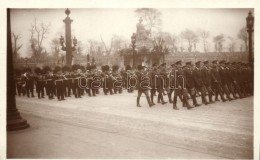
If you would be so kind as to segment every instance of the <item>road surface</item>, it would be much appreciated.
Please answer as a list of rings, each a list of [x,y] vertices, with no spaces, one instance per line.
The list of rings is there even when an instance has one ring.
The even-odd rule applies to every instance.
[[[212,159],[228,158],[232,159],[237,158],[253,158],[253,97],[246,98],[224,103],[219,102],[189,110],[182,107],[180,101],[178,104],[179,110],[172,110],[172,104],[158,104],[149,109],[145,97],[141,97],[141,108],[136,107],[136,93],[128,93],[124,92],[123,94],[107,95],[100,94],[96,97],[89,97],[85,95],[80,100],[73,97],[68,98],[64,101],[53,100],[22,97],[16,97],[17,106],[23,117],[28,120],[31,127],[22,131],[8,132],[7,143],[7,154],[8,158],[111,158],[194,158],[199,159],[203,158]],[[200,102],[201,98],[197,98]]]

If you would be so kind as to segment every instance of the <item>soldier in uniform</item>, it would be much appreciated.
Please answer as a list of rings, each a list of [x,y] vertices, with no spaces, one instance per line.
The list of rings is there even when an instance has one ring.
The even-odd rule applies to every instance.
[[[204,64],[204,65],[201,70],[202,74],[202,77],[203,83],[205,86],[208,93],[209,99],[209,103],[213,103],[212,96],[214,93],[211,87],[211,70],[209,66],[209,61],[207,60],[203,62]]]
[[[43,74],[43,70],[42,70],[38,67],[36,67],[35,70],[34,70],[37,75],[36,75],[35,79],[36,87],[36,91],[38,95],[39,100],[40,98],[44,98],[44,89],[46,81],[45,80],[45,76]]]
[[[234,76],[232,70],[229,66],[229,64],[231,63],[227,62],[222,66],[224,66],[226,70],[227,80],[227,86],[229,90],[232,94],[234,99],[235,99],[239,98],[236,96],[235,90],[233,84],[234,80]]]
[[[66,66],[64,66],[63,65],[62,70],[64,74],[64,78],[66,79],[63,80],[64,88],[65,97],[71,97],[72,83],[72,77],[70,73],[71,70],[70,67]]]
[[[59,101],[64,100],[65,100],[64,97],[64,91],[63,80],[64,78],[62,74],[61,67],[57,66],[56,68],[55,66],[54,72],[55,76],[54,77],[54,83],[56,87],[56,89],[57,97]]]
[[[173,103],[172,96],[173,90],[174,92],[174,86],[175,88],[174,83],[174,77],[175,79],[174,74],[175,64],[172,64],[170,69],[169,67],[169,73],[166,75],[168,76],[167,79],[169,88],[168,89],[168,95],[169,103]]]
[[[144,93],[146,97],[147,101],[149,105],[149,107],[153,107],[151,106],[155,105],[151,102],[148,92],[150,84],[150,78],[148,74],[144,72],[144,67],[140,65],[138,65],[138,72],[137,70],[136,74],[138,81],[137,89],[138,89],[137,103],[137,107],[141,107],[140,103],[140,99],[143,92]]]
[[[24,96],[26,92],[24,88],[25,84],[24,78],[22,78],[23,71],[19,69],[16,69],[15,72],[16,76],[15,74],[15,85],[16,83],[17,92],[19,96],[23,95]]]
[[[239,96],[239,98],[242,98],[242,96],[238,82],[239,75],[238,74],[238,70],[236,66],[236,62],[232,62],[234,63],[230,63],[229,67],[230,71],[229,69],[231,81],[234,91],[235,94],[236,92]]]
[[[202,103],[206,105],[209,104],[206,98],[206,90],[205,86],[203,82],[203,79],[206,77],[203,77],[201,69],[201,61],[199,61],[194,64],[196,65],[193,72],[193,75],[196,89],[201,92]]]
[[[177,105],[177,97],[181,95],[183,96],[183,101],[182,99],[183,105],[184,106],[188,107],[187,108],[187,109],[191,109],[194,107],[190,106],[190,105],[188,101],[188,93],[186,87],[185,76],[184,72],[182,68],[182,65],[181,61],[177,61],[175,64],[176,67],[174,71],[174,74],[176,78],[175,79],[175,84],[176,82],[175,89],[173,103],[173,109],[178,110],[176,103]]]
[[[219,72],[218,63],[217,65],[218,61],[217,60],[213,60],[215,61],[212,61],[212,70],[211,74],[212,82],[214,88],[215,94],[215,101],[220,101],[218,100],[218,96],[219,94],[223,102],[228,101],[224,98],[223,93],[223,91],[221,85],[221,80]]]
[[[193,105],[196,107],[200,106],[201,105],[197,103],[196,96],[195,84],[193,74],[193,70],[191,64],[191,62],[186,62],[186,69],[185,67],[184,72],[186,80],[186,86],[187,90],[191,97],[193,101]]]
[[[219,68],[219,72],[221,80],[221,85],[225,94],[229,101],[233,100],[230,96],[230,92],[227,85],[229,80],[228,81],[228,76],[227,71],[225,67],[225,62],[227,61],[223,60],[219,62],[220,66]]]
[[[29,68],[27,68],[26,71],[25,76],[26,74],[25,79],[26,85],[25,85],[27,97],[30,98],[30,93],[31,95],[31,97],[35,97],[34,94],[34,78],[35,78],[33,74],[32,73],[31,69]]]
[[[166,94],[164,94],[164,90],[166,87],[166,80],[167,76],[166,69],[166,63],[164,63],[160,65],[158,71],[159,71],[158,74],[157,74],[155,79],[157,84],[156,87],[157,85],[158,99],[158,103],[166,104],[167,102],[164,101],[164,97],[162,97]]]
[[[111,76],[113,77],[113,86],[114,92],[115,94],[120,93],[122,93],[122,82],[123,84],[122,79],[120,73],[118,72],[119,66],[117,65],[113,65],[112,68],[112,72]]]
[[[52,70],[49,66],[45,66],[47,67],[44,67],[44,71],[46,74],[46,93],[48,96],[48,97],[50,100],[54,98],[55,87],[54,82],[54,78]]]
[[[80,76],[81,78],[80,71],[80,66],[75,64],[72,66],[73,75],[72,73],[72,79],[73,77],[72,82],[73,93],[75,97],[76,98],[82,98],[81,96],[81,92],[79,84]]]

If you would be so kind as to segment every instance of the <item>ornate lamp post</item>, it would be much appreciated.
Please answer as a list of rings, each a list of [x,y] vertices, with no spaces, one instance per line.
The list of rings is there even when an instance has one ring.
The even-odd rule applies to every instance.
[[[252,46],[252,34],[254,30],[254,16],[253,18],[252,13],[250,10],[246,19],[247,25],[247,29],[249,41],[249,64],[252,64],[253,59],[252,58],[252,51],[253,53]]]
[[[136,58],[135,55],[136,57],[135,53],[135,49],[136,45],[135,47],[136,39],[136,35],[134,32],[133,35],[131,37],[132,46],[133,50],[133,68],[137,67],[136,66],[135,62]]]
[[[66,51],[66,65],[71,66],[72,64],[72,51],[75,51],[75,48],[77,44],[77,40],[74,36],[73,42],[74,46],[72,48],[71,37],[71,24],[73,21],[74,20],[70,19],[69,14],[70,14],[70,10],[67,8],[65,12],[65,13],[67,16],[63,21],[65,24],[65,30],[66,42],[66,46],[64,46],[64,38],[65,37],[61,36],[60,41],[62,48],[63,51]]]

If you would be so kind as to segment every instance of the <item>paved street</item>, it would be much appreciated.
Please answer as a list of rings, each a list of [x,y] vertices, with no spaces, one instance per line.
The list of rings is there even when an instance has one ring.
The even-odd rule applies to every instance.
[[[204,158],[211,159],[228,158],[232,159],[237,158],[253,158],[253,97],[246,98],[224,103],[220,102],[205,106],[205,105],[192,110],[188,110],[182,107],[179,102],[178,106],[181,110],[177,111],[172,109],[172,104],[163,105],[159,104],[149,109],[145,97],[141,97],[141,108],[136,107],[136,93],[126,93],[125,90],[123,94],[109,95],[106,96],[102,94],[92,98],[85,95],[82,99],[69,98],[63,101],[43,99],[39,100],[37,98],[17,97],[17,105],[22,115],[31,125],[30,129],[22,131],[8,133],[7,154],[8,158],[195,158],[199,159]],[[197,98],[200,102],[201,98]]]

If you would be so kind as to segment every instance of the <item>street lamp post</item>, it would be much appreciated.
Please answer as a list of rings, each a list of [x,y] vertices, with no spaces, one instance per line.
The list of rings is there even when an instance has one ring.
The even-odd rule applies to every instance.
[[[15,93],[15,87],[14,77],[13,60],[11,34],[11,28],[10,13],[10,9],[7,9],[7,125],[6,127],[7,131],[13,131],[18,130],[25,129],[29,127],[27,120],[23,119],[20,114],[16,106]]]
[[[246,19],[247,25],[247,29],[248,35],[249,41],[248,39],[249,43],[249,64],[252,64],[252,51],[253,53],[252,46],[252,34],[254,30],[254,16],[253,18],[252,13],[250,10]]]
[[[135,63],[136,60],[136,56],[135,58],[136,54],[135,56],[135,50],[136,44],[135,46],[136,40],[136,35],[134,32],[133,35],[131,37],[132,46],[133,50],[133,68],[135,68],[136,64],[135,65],[136,61]]]
[[[73,21],[74,20],[70,19],[69,14],[70,14],[70,10],[67,8],[65,12],[65,13],[67,16],[63,21],[65,24],[65,32],[66,40],[65,44],[66,42],[66,48],[64,45],[64,38],[65,37],[61,36],[60,41],[62,48],[63,51],[66,51],[66,64],[67,66],[71,66],[72,64],[72,51],[74,51],[77,44],[77,40],[74,36],[73,42],[74,46],[72,48],[71,37],[71,24]]]

